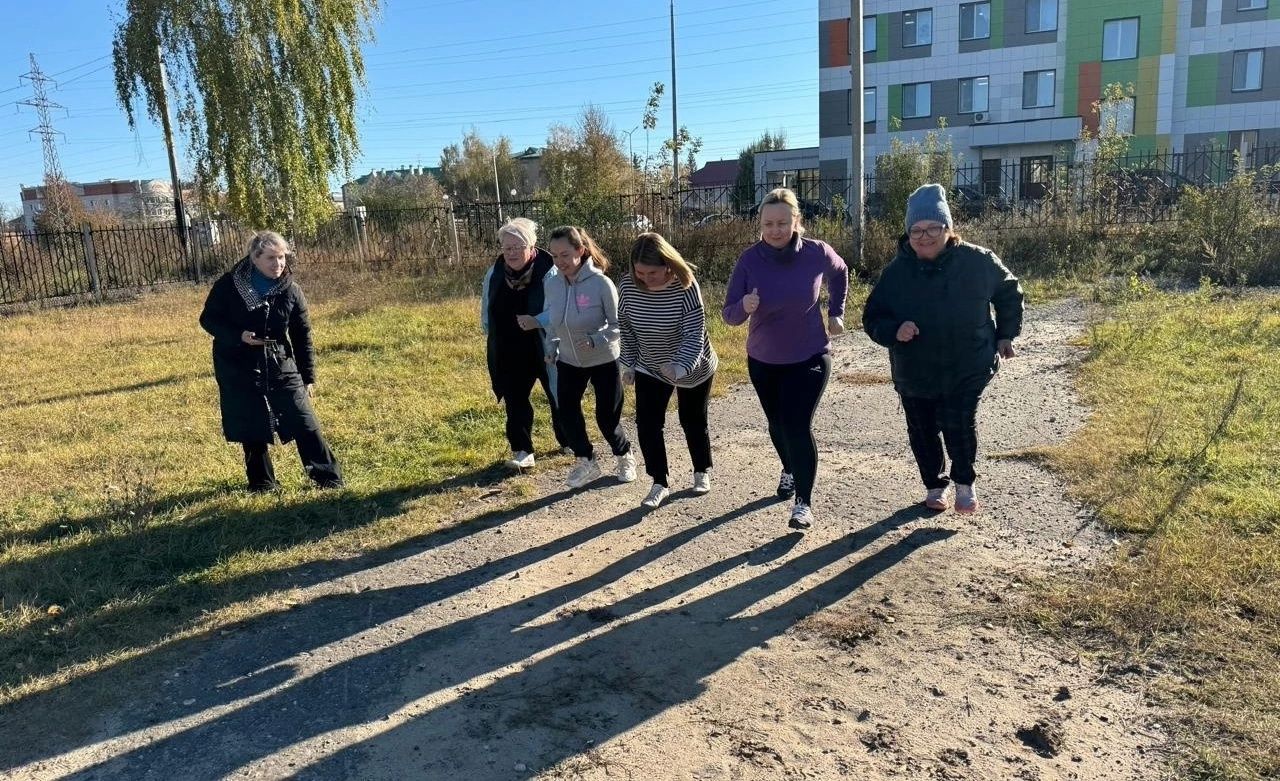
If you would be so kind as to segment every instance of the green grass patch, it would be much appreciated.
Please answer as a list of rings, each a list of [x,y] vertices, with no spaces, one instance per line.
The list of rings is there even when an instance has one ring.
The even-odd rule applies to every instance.
[[[1094,649],[1165,670],[1151,691],[1174,715],[1172,729],[1182,749],[1177,770],[1179,779],[1249,781],[1280,777],[1280,507],[1280,295],[1237,295],[1205,287],[1193,293],[1134,292],[1086,336],[1090,354],[1079,385],[1094,414],[1085,429],[1053,459],[1111,528],[1133,533],[1115,558],[1083,582],[1049,585],[1038,619],[1052,630],[1083,641]]]

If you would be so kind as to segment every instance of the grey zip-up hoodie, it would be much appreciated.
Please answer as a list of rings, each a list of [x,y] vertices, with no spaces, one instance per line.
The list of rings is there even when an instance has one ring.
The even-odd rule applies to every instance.
[[[548,331],[551,356],[569,365],[583,368],[602,365],[618,359],[620,351],[620,325],[618,315],[618,294],[613,282],[598,269],[590,258],[586,258],[572,283],[562,273],[544,278],[545,301],[543,315],[538,318]],[[584,338],[590,343],[590,347],[579,347],[576,342]]]

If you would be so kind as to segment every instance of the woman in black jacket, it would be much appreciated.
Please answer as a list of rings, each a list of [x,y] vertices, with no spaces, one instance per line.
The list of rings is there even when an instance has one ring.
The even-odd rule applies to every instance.
[[[946,510],[949,484],[955,482],[955,512],[968,514],[978,511],[974,464],[977,452],[976,412],[982,392],[998,368],[1000,360],[1014,357],[1013,340],[1020,334],[1024,299],[1018,280],[990,250],[963,242],[955,233],[944,189],[935,183],[918,188],[908,199],[907,234],[900,239],[897,255],[886,268],[868,298],[863,317],[864,330],[876,342],[889,348],[892,378],[906,414],[910,444],[926,489],[925,505],[934,510]],[[951,458],[950,475],[946,474],[942,442]]]
[[[536,245],[536,224],[531,220],[522,217],[509,220],[497,230],[502,253],[487,271],[482,282],[481,322],[487,337],[487,361],[492,389],[497,399],[506,405],[506,435],[513,455],[506,464],[515,469],[532,468],[535,462],[532,434],[534,415],[531,397],[534,384],[541,384],[549,403],[553,431],[562,448],[567,448],[568,439],[563,430],[556,401],[554,365],[546,363],[542,324],[537,319],[544,306],[543,280],[556,274],[551,254]]]
[[[213,284],[198,322],[213,338],[213,364],[219,392],[223,431],[227,441],[242,443],[250,491],[266,491],[278,488],[268,448],[277,436],[282,444],[295,440],[307,476],[321,488],[341,488],[344,482],[337,459],[321,434],[310,398],[315,380],[313,347],[306,299],[285,264],[290,246],[279,234],[265,230],[253,236],[248,255]]]

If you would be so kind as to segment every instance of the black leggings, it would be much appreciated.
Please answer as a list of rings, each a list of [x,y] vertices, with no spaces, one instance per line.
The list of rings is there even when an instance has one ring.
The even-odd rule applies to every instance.
[[[532,389],[537,382],[541,384],[548,399],[552,426],[557,442],[563,447],[569,447],[570,443],[562,427],[558,406],[551,389],[545,366],[539,358],[538,366],[527,366],[521,371],[512,370],[502,381],[501,387],[506,413],[505,433],[512,452],[534,452],[532,436],[535,412],[531,399]]]
[[[906,417],[910,444],[924,484],[929,489],[946,487],[950,481],[965,485],[972,485],[977,477],[974,468],[977,452],[976,413],[981,394],[971,392],[932,398],[902,396],[901,401]],[[951,459],[950,477],[946,476],[943,449],[943,442]]]
[[[577,367],[561,362],[557,362],[557,397],[563,430],[576,457],[594,458],[594,449],[586,430],[586,425],[582,409],[582,403],[588,383],[595,389],[595,416],[598,427],[616,456],[630,452],[631,444],[621,423],[624,397],[620,366],[616,360],[595,367]]]
[[[310,479],[321,487],[337,487],[343,484],[342,472],[335,455],[319,431],[304,429],[296,434],[295,443],[305,471]],[[247,442],[243,444],[246,472],[250,490],[257,491],[272,490],[278,487],[267,442]]]
[[[664,433],[666,413],[673,390],[677,396],[679,421],[684,433],[695,472],[707,472],[712,465],[708,420],[709,401],[714,376],[691,388],[678,388],[641,372],[635,372],[635,394],[636,402],[635,419],[638,439],[645,463],[645,470],[655,484],[668,486],[668,464]]]
[[[796,500],[809,504],[816,477],[818,457],[812,426],[817,407],[825,390],[831,369],[831,360],[829,354],[819,354],[799,363],[789,364],[768,364],[752,358],[748,358],[748,372],[767,419],[769,433],[784,470],[794,476]]]

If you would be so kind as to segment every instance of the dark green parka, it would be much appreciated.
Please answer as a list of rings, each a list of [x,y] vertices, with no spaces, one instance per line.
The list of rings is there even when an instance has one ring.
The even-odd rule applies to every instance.
[[[229,442],[271,442],[277,433],[281,442],[288,443],[297,435],[296,428],[315,431],[320,430],[305,387],[315,381],[314,354],[307,303],[302,291],[288,270],[264,297],[257,294],[249,281],[253,263],[246,257],[213,284],[198,322],[213,338],[212,350],[214,371],[218,385],[223,432]],[[241,341],[244,330],[276,341],[259,348]]]
[[[1021,332],[1024,298],[1019,282],[991,250],[954,239],[933,262],[919,259],[904,235],[894,260],[886,267],[867,300],[863,316],[863,329],[876,343],[889,348],[893,382],[900,395],[931,398],[964,393],[980,393],[998,369],[997,341],[1016,338]],[[913,321],[920,331],[910,342],[897,341],[897,332],[902,322]]]

